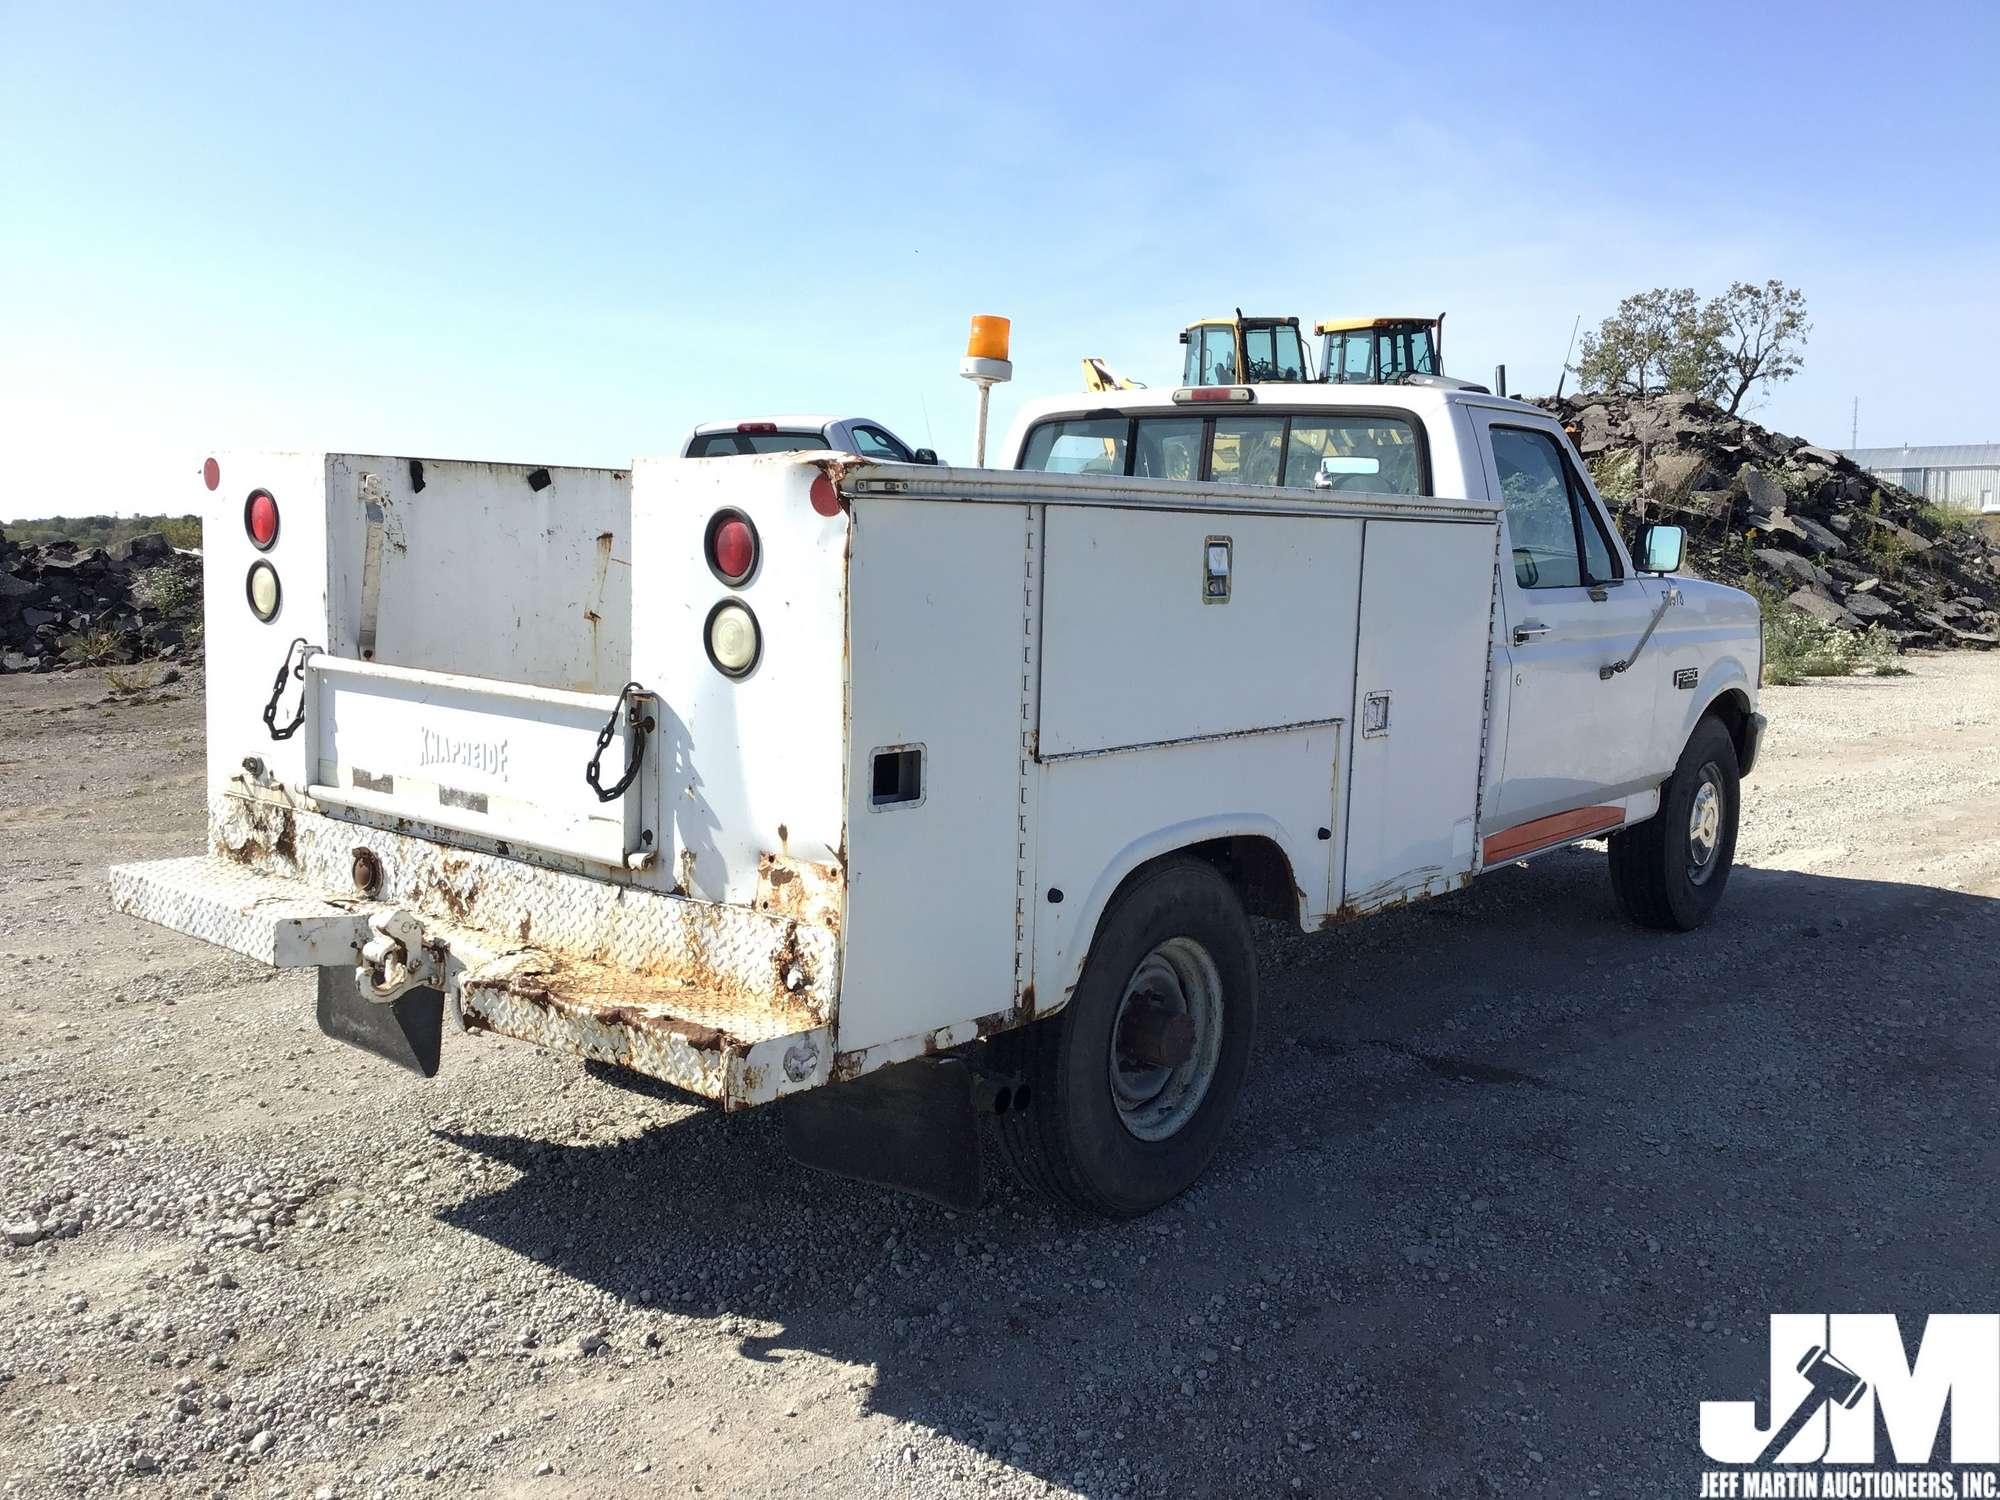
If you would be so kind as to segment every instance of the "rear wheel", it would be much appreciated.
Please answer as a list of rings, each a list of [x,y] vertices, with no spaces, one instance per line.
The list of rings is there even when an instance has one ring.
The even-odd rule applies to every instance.
[[[1030,1105],[1001,1117],[1001,1139],[1018,1171],[1031,1184],[1078,1207],[1117,1218],[1144,1214],[1185,1190],[1204,1170],[1230,1117],[1248,1062],[1255,1021],[1256,972],[1248,924],[1236,892],[1214,868],[1195,859],[1173,859],[1148,868],[1117,895],[1101,922],[1079,983],[1065,1009],[1018,1034],[1018,1063],[1030,1090]]]
[[[1724,726],[1714,718],[1704,718],[1692,734],[1672,777],[1661,789],[1661,806],[1655,817],[1611,837],[1609,866],[1614,895],[1626,916],[1639,925],[1664,930],[1690,931],[1706,923],[1720,901],[1732,868],[1737,832],[1740,786],[1733,742]]]

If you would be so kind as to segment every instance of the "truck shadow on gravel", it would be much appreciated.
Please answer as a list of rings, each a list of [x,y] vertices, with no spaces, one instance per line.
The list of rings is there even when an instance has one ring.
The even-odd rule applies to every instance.
[[[804,1351],[859,1368],[870,1406],[938,1436],[876,1435],[889,1488],[979,1477],[983,1455],[1094,1494],[1479,1494],[1524,1488],[1693,1493],[1700,1399],[1764,1399],[1768,1314],[1796,1310],[1985,1311],[1992,1291],[1983,1234],[1951,1230],[1994,1222],[2000,1030],[1991,1002],[2000,900],[1932,888],[1739,867],[1714,925],[1688,937],[1638,932],[1615,915],[1598,852],[1578,849],[1485,880],[1459,895],[1316,937],[1263,929],[1260,1052],[1237,1120],[1202,1184],[1150,1219],[1109,1225],[1048,1206],[994,1169],[985,1207],[962,1215],[795,1166],[769,1117],[696,1114],[610,1143],[568,1147],[477,1131],[442,1138],[519,1168],[513,1182],[444,1211],[445,1220],[609,1294],[630,1317],[609,1329],[613,1349],[636,1344],[656,1308],[682,1315],[743,1359],[782,1364]]]

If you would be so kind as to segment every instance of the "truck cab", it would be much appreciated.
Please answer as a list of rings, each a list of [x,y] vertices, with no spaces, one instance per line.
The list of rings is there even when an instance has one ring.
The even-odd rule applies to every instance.
[[[1247,317],[1239,309],[1233,317],[1198,320],[1183,330],[1179,340],[1185,347],[1183,383],[1189,386],[1223,386],[1244,382],[1305,382],[1313,378],[1297,317]]]
[[[1324,320],[1315,326],[1322,341],[1321,367],[1324,379],[1330,383],[1375,385],[1396,383],[1411,376],[1442,376],[1441,336],[1444,313],[1433,317],[1379,317]]]

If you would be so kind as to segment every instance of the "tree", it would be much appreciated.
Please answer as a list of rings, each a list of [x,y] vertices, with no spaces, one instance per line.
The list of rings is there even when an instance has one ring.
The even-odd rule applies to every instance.
[[[1788,380],[1803,366],[1800,350],[1810,331],[1804,294],[1773,278],[1762,285],[1734,281],[1726,294],[1711,301],[1706,310],[1715,326],[1716,349],[1715,370],[1709,390],[1710,398],[1734,415],[1754,384]]]
[[[1724,294],[1702,303],[1691,288],[1659,288],[1623,298],[1616,312],[1582,340],[1575,372],[1584,388],[1643,396],[1669,390],[1695,393],[1735,414],[1756,384],[1788,379],[1802,367],[1801,348],[1809,331],[1804,294],[1774,279],[1760,285],[1738,281]]]
[[[1708,312],[1691,288],[1659,288],[1623,298],[1616,312],[1583,338],[1575,371],[1585,388],[1643,396],[1667,389],[1700,389],[1713,378],[1717,331]]]

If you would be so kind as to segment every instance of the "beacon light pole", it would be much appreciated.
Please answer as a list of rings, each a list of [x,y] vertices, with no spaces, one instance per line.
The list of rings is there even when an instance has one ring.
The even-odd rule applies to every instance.
[[[973,315],[966,353],[961,363],[960,374],[975,383],[979,390],[975,451],[975,466],[984,467],[990,391],[994,384],[1011,380],[1012,370],[1009,354],[1010,319],[989,315]]]

